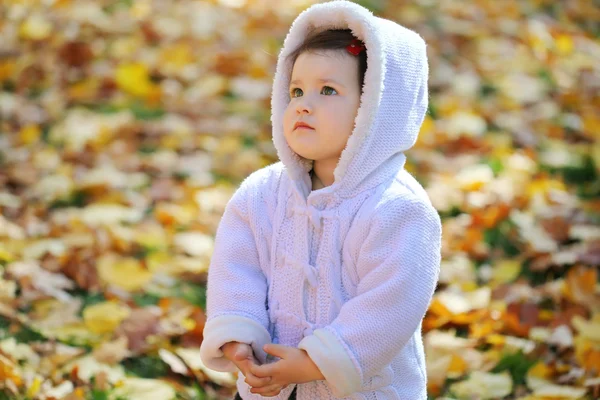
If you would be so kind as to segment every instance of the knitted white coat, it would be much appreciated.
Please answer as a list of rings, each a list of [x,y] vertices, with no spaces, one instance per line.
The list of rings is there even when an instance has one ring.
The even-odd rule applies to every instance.
[[[279,56],[272,94],[273,141],[281,161],[254,172],[242,183],[228,204],[219,226],[207,284],[207,320],[200,352],[205,366],[218,371],[238,371],[224,356],[219,347],[230,341],[249,343],[261,363],[274,361],[261,348],[271,342],[305,349],[327,380],[289,386],[272,399],[286,399],[297,385],[297,399],[426,400],[426,373],[421,324],[437,283],[440,261],[441,222],[424,189],[404,168],[404,154],[415,142],[428,105],[426,44],[418,34],[391,21],[376,17],[367,9],[346,0],[315,4],[300,14],[291,27]],[[334,172],[335,182],[330,186],[312,192],[309,173],[311,162],[301,158],[289,148],[283,134],[283,113],[289,101],[288,87],[292,66],[286,58],[303,40],[311,25],[320,29],[349,28],[367,47],[368,63],[362,100],[356,119],[356,126]],[[236,387],[244,400],[267,398],[251,393],[240,372]]]

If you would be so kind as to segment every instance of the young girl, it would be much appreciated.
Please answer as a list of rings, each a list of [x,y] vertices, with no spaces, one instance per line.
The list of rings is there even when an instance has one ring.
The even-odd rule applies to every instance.
[[[238,399],[324,399],[411,400],[426,399],[426,375],[421,323],[436,287],[440,262],[441,222],[421,185],[404,168],[406,151],[414,145],[428,105],[426,43],[417,33],[377,16],[357,4],[340,0],[313,5],[295,19],[279,56],[272,94],[273,141],[281,161],[256,171],[246,178],[228,203],[217,232],[214,253],[209,270],[207,300],[207,320],[200,352],[205,366],[218,371],[242,371],[237,380]]]

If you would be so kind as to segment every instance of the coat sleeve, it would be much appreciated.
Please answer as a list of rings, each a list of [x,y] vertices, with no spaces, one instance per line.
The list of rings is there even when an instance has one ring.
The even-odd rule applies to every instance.
[[[210,369],[225,372],[233,372],[238,371],[234,364],[223,356],[220,347],[231,340],[251,345],[255,355],[261,363],[266,363],[266,354],[263,349],[264,344],[272,342],[269,330],[269,319],[266,308],[267,280],[261,269],[255,239],[249,223],[248,207],[250,202],[258,197],[251,194],[256,188],[248,185],[248,177],[233,195],[226,207],[216,232],[214,250],[208,271],[207,292],[207,319],[203,332],[203,339],[200,349],[200,355],[203,362]]]
[[[366,238],[360,247],[356,265],[359,281],[355,297],[343,304],[337,317],[331,324],[316,330],[300,342],[298,347],[305,350],[320,370],[336,397],[345,397],[360,390],[362,382],[376,374],[389,365],[418,329],[431,301],[438,280],[441,255],[441,222],[438,214],[432,206],[419,200],[401,201],[394,200],[379,207],[374,214]]]

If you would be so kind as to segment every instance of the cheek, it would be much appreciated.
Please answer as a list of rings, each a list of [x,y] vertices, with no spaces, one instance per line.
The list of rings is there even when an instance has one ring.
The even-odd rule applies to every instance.
[[[285,111],[283,117],[284,132],[291,129],[292,124],[295,122],[292,107],[288,105],[288,106]]]
[[[346,136],[350,135],[353,128],[356,115],[356,110],[352,103],[346,102],[338,104],[330,110],[329,115],[332,117],[327,118],[327,122],[330,128],[334,130],[339,134],[345,134]]]

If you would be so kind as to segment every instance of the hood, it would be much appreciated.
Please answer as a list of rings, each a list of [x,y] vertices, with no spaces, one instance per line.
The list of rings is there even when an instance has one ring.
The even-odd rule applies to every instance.
[[[294,185],[298,194],[305,200],[311,192],[310,170],[313,162],[298,155],[288,145],[283,133],[283,116],[290,99],[288,89],[293,65],[286,57],[295,50],[312,30],[341,29],[350,29],[354,35],[365,43],[367,54],[367,67],[361,101],[355,121],[355,126],[334,172],[334,184],[313,193],[348,197],[375,186],[394,175],[405,166],[404,151],[414,146],[428,106],[428,66],[425,42],[419,34],[392,21],[374,16],[371,11],[357,4],[343,0],[336,0],[311,6],[298,15],[292,24],[279,55],[274,80],[271,100],[272,112],[273,142],[279,157]]]

